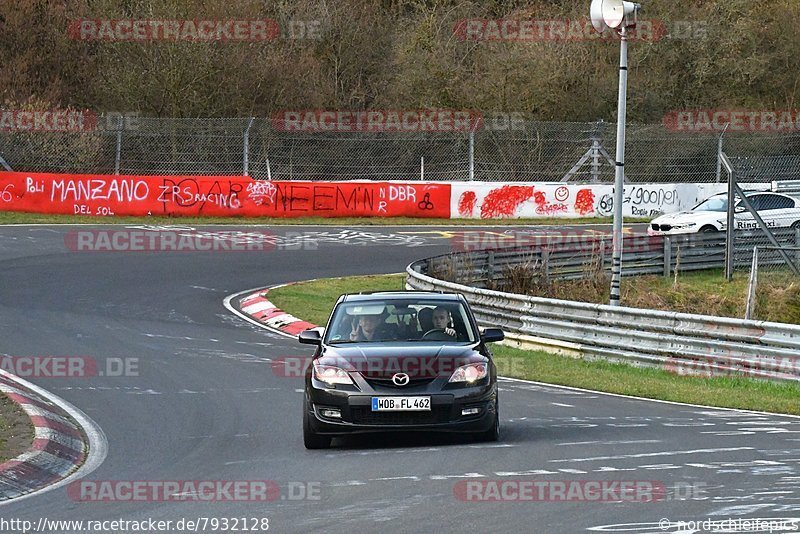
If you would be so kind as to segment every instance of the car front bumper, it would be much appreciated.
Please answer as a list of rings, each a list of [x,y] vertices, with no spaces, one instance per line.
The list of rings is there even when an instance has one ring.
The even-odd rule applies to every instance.
[[[699,230],[699,226],[687,227],[673,227],[669,230],[654,230],[652,226],[648,226],[647,231],[648,236],[659,236],[674,235],[693,234],[697,234]]]
[[[314,431],[321,434],[337,435],[355,433],[393,431],[478,432],[488,431],[494,425],[497,411],[497,386],[495,382],[469,387],[462,387],[441,391],[406,391],[356,392],[307,386],[306,393],[311,425]],[[431,411],[373,412],[371,408],[373,397],[402,395],[431,396]],[[321,410],[332,408],[340,410],[341,418],[323,417]],[[478,414],[462,415],[462,409],[479,408]]]

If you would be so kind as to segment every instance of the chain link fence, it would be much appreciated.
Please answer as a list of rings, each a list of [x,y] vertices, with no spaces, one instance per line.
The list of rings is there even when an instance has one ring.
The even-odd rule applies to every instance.
[[[250,175],[257,179],[288,180],[350,180],[354,179],[456,181],[563,181],[614,182],[615,125],[609,122],[564,123],[486,118],[470,131],[382,131],[288,131],[274,120],[263,118],[176,119],[100,116],[96,130],[72,132],[0,130],[0,166],[17,171],[113,174],[169,174]],[[626,181],[660,183],[725,181],[718,166],[719,133],[676,132],[662,124],[628,125],[626,148]],[[740,182],[800,179],[800,135],[769,135],[761,133],[726,134],[725,149],[740,169]]]
[[[733,180],[757,214],[757,219],[745,205],[738,191],[735,195],[733,260],[730,265],[732,280],[745,282],[742,297],[746,303],[745,318],[760,320],[777,315],[785,322],[800,323],[800,187],[786,181],[797,180],[800,163],[800,135],[779,135],[771,134],[749,135],[736,134],[725,139],[724,146],[730,169],[725,168],[722,177],[724,183]],[[748,184],[782,182],[769,191],[748,191]],[[720,213],[721,218],[726,218],[726,213]],[[738,246],[746,240],[746,246]]]

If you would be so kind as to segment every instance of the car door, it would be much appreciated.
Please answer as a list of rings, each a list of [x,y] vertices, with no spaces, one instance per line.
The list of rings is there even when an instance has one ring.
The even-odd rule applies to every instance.
[[[753,216],[740,200],[736,205],[735,209],[734,224],[734,230],[751,230],[757,228],[758,224]],[[753,208],[763,217],[760,211],[761,201],[761,195],[751,195],[746,197]]]
[[[775,227],[790,227],[794,223],[800,219],[800,210],[796,208],[796,201],[788,196],[777,194],[764,194],[761,203],[764,214],[762,217],[767,217],[774,222]],[[758,214],[762,214],[761,210]]]

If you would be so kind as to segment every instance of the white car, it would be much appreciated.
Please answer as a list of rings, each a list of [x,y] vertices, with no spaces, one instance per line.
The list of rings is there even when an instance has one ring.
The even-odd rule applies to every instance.
[[[661,216],[651,221],[648,227],[648,236],[671,235],[704,232],[718,232],[726,230],[727,222],[727,193],[720,193],[706,199],[690,210]],[[746,197],[768,227],[774,228],[789,227],[800,228],[800,200],[785,194],[770,192],[745,192]],[[756,229],[758,225],[754,218],[738,199],[734,209],[735,229]]]

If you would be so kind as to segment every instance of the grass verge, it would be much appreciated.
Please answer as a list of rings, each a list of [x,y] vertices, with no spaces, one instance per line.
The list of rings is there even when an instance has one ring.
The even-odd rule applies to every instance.
[[[159,216],[135,217],[131,216],[103,217],[72,215],[57,215],[2,211],[0,215],[0,224],[138,224],[161,225],[277,225],[381,226],[412,225],[494,226],[503,225],[515,226],[527,225],[611,224],[611,217],[579,218],[495,219],[490,220],[478,219],[461,219],[457,220],[425,218],[399,217],[374,217],[328,218],[322,217],[288,218],[263,217],[257,218],[231,217],[173,217]],[[646,219],[634,218],[625,218],[626,223],[646,222]]]
[[[710,378],[678,375],[666,370],[639,368],[623,364],[616,364],[603,361],[587,361],[543,352],[522,350],[496,344],[494,351],[499,372],[503,376],[633,396],[704,405],[800,415],[800,386],[789,383],[775,383],[745,378],[716,377]],[[336,299],[340,294],[364,291],[403,289],[405,275],[382,276],[360,276],[303,282],[270,291],[269,298],[280,308],[298,317],[316,324],[324,324]]]
[[[26,451],[32,444],[34,437],[34,430],[30,418],[18,405],[5,395],[0,393],[0,462],[3,462],[19,455]]]

